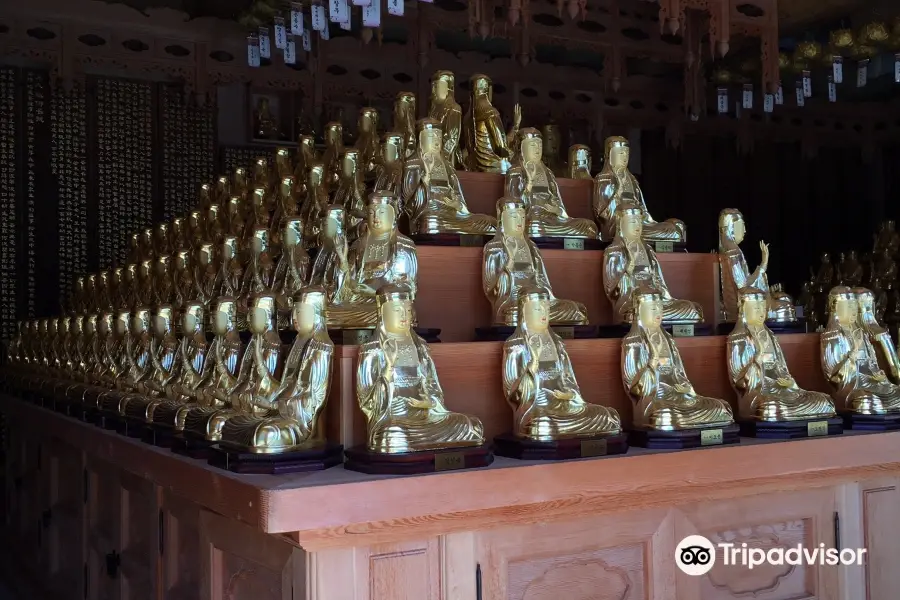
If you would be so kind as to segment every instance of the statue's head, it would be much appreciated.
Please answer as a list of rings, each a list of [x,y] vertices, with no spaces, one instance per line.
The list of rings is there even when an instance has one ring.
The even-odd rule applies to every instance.
[[[378,118],[378,114],[376,109],[372,107],[364,107],[360,109],[358,121],[358,126],[359,132],[373,133],[377,131]]]
[[[856,251],[851,249],[848,253],[847,258],[850,261],[858,261],[858,255]]]
[[[117,314],[112,332],[115,337],[122,338],[130,330],[131,324],[131,312],[128,310],[120,310]]]
[[[230,192],[230,182],[226,176],[221,176],[216,179],[216,191],[217,195],[223,194],[228,195]]]
[[[154,232],[153,228],[145,228],[142,233],[141,242],[144,248],[147,253],[152,253],[154,246],[153,242],[154,240]]]
[[[285,220],[283,231],[283,242],[284,246],[289,248],[299,245],[302,239],[302,231],[303,227],[302,220],[296,217],[292,217]]]
[[[312,188],[318,188],[324,179],[325,167],[323,163],[319,162],[314,162],[309,167],[307,178],[308,185]]]
[[[221,246],[221,256],[223,261],[227,261],[231,260],[237,256],[237,248],[238,244],[236,236],[225,236],[222,241]]]
[[[96,288],[96,284],[97,278],[96,274],[92,273],[86,276],[85,283],[85,293],[89,296],[93,295]]]
[[[307,134],[303,134],[299,136],[298,140],[300,151],[300,155],[311,155],[315,153],[315,136]]]
[[[285,197],[289,197],[292,195],[295,181],[293,175],[288,175],[281,178],[279,192],[281,196]]]
[[[442,132],[439,121],[428,118],[417,120],[416,124],[417,128],[420,153],[424,154],[436,152],[440,152],[443,143]]]
[[[47,330],[50,335],[56,335],[60,330],[60,322],[59,318],[50,318],[47,323]]]
[[[161,339],[171,332],[173,313],[173,307],[167,304],[163,304],[158,307],[153,317],[153,331],[154,335],[157,339]]]
[[[197,210],[192,210],[189,214],[188,218],[189,226],[194,235],[198,235],[202,228],[203,219],[201,211]]]
[[[262,211],[267,211],[266,191],[266,187],[258,186],[253,189],[251,197],[251,204],[255,210]]]
[[[265,178],[268,174],[268,159],[265,157],[258,157],[253,164],[253,170],[255,178],[259,180]]]
[[[835,286],[830,291],[828,297],[828,310],[834,316],[836,316],[840,323],[848,325],[856,322],[858,313],[858,299],[855,293],[849,287],[843,286]]]
[[[612,136],[605,139],[605,143],[604,154],[605,164],[614,170],[626,169],[628,167],[630,155],[630,149],[628,139],[620,136]]]
[[[470,77],[470,89],[473,96],[487,96],[488,101],[492,101],[492,90],[493,88],[491,79],[487,75],[481,74],[475,74]]]
[[[825,265],[830,265],[831,259],[830,254],[827,252],[823,252],[821,255],[820,259],[822,264]]]
[[[319,286],[310,286],[301,289],[293,295],[291,312],[293,328],[299,333],[310,333],[323,322],[327,300],[326,290]]]
[[[647,289],[643,289],[634,292],[633,296],[634,308],[634,313],[637,317],[637,321],[642,328],[652,331],[660,329],[662,323],[663,313],[663,302],[661,294],[655,290]]]
[[[590,173],[592,169],[592,158],[589,146],[581,144],[575,144],[570,147],[568,153],[568,163],[576,167],[584,169]]]
[[[625,241],[637,241],[642,239],[644,212],[642,208],[637,204],[626,203],[619,206],[616,212],[617,226],[618,233]]]
[[[220,215],[221,208],[218,203],[213,203],[209,205],[207,210],[206,221],[211,228],[218,224]]]
[[[852,288],[851,292],[856,295],[858,307],[861,314],[870,313],[874,313],[874,294],[870,289],[863,287]]]
[[[382,287],[377,291],[376,301],[382,326],[388,333],[397,334],[408,333],[412,324],[413,316],[413,296],[409,286],[388,284]]]
[[[886,222],[887,230],[891,232],[895,231],[896,225],[896,224],[894,220],[889,220]]]
[[[105,338],[114,334],[116,326],[116,315],[111,311],[106,311],[100,315],[97,321],[97,331],[100,337]]]
[[[233,187],[237,190],[242,190],[246,188],[247,182],[247,170],[242,167],[237,167],[234,172],[233,181]]]
[[[215,256],[215,249],[212,243],[206,242],[201,244],[197,251],[197,260],[200,267],[205,268],[214,262]]]
[[[531,333],[541,333],[548,330],[550,323],[549,319],[551,298],[548,290],[542,287],[527,287],[520,292],[518,303],[520,324],[524,326],[525,330]]]
[[[182,314],[182,330],[183,334],[194,333],[200,332],[203,328],[204,316],[204,308],[202,304],[198,302],[190,302],[185,305]]]
[[[359,149],[351,148],[343,151],[341,158],[341,167],[342,175],[346,178],[351,178],[355,176],[358,170],[360,159]]]
[[[250,331],[255,334],[261,334],[274,329],[275,307],[275,299],[273,295],[268,293],[259,293],[253,295],[250,300],[250,305],[248,317],[248,323]]]
[[[267,227],[258,227],[254,229],[253,235],[250,241],[251,243],[251,251],[257,255],[269,250],[269,232]]]
[[[49,330],[49,326],[50,320],[45,318],[46,319],[40,319],[37,324],[37,333],[43,336],[47,334]],[[24,321],[19,323],[19,328],[20,334],[26,334],[30,328],[32,330],[31,332],[33,336],[33,324],[31,323],[26,324]]]
[[[212,190],[212,186],[208,183],[204,183],[199,186],[198,199],[201,204],[207,204],[211,199]]]
[[[416,97],[412,92],[402,91],[397,94],[395,99],[394,108],[396,117],[400,117],[414,119],[416,112]]]
[[[83,330],[88,336],[92,336],[96,333],[97,329],[99,316],[94,313],[85,316],[83,322]]]
[[[173,246],[178,245],[184,240],[185,234],[185,219],[182,217],[173,217],[170,230],[170,237]]]
[[[179,250],[176,254],[175,265],[176,271],[180,272],[184,271],[189,270],[191,263],[190,250]]]
[[[149,307],[138,307],[133,313],[130,324],[130,331],[132,335],[139,335],[147,332],[150,328],[150,319],[151,311]]]
[[[403,150],[404,140],[403,136],[396,132],[388,132],[383,136],[382,157],[385,164],[390,164],[395,163],[400,160],[403,154]]]
[[[333,121],[326,124],[325,131],[325,137],[326,145],[331,146],[336,146],[342,144],[343,140],[343,125],[338,121]]]
[[[212,326],[213,332],[217,335],[223,336],[231,332],[235,329],[236,321],[237,307],[235,299],[229,296],[222,296],[217,299],[215,312],[213,313]]]
[[[155,230],[155,242],[158,249],[163,250],[167,247],[170,240],[170,233],[169,224],[165,222],[157,223]]]
[[[721,211],[719,216],[718,225],[721,234],[726,238],[731,240],[739,245],[744,239],[745,235],[745,222],[742,214],[738,209],[728,208]]]
[[[446,70],[439,70],[434,73],[432,77],[432,94],[434,98],[440,101],[445,100],[448,96],[452,97],[455,85],[455,77],[452,71]]]
[[[170,274],[171,264],[171,258],[167,253],[158,257],[155,264],[155,274],[157,281],[164,279]]]
[[[339,205],[331,205],[326,208],[323,218],[324,225],[323,230],[324,236],[329,239],[333,239],[341,235],[344,231],[344,226],[346,219],[346,214],[344,208]]]
[[[755,288],[747,287],[739,290],[738,295],[739,314],[741,319],[749,325],[758,327],[764,324],[768,315],[768,295],[764,292]]]
[[[499,230],[503,235],[517,237],[523,237],[526,225],[526,208],[524,202],[514,197],[507,196],[500,199],[497,204],[497,216],[499,224]]]
[[[541,134],[537,129],[531,128],[520,129],[518,138],[523,162],[528,163],[532,163],[541,162],[543,151],[543,143]]]
[[[275,151],[275,156],[276,164],[286,164],[290,162],[290,152],[287,148],[283,147],[278,147]]]
[[[369,195],[367,205],[367,223],[370,231],[377,233],[386,233],[392,231],[396,225],[396,211],[393,204],[393,196],[391,192],[383,191],[376,191]]]
[[[558,127],[555,123],[552,122],[544,125],[541,129],[541,133],[544,145],[544,149],[548,155],[558,155],[562,142],[561,137],[561,133]]]
[[[82,315],[76,315],[69,318],[69,330],[75,337],[81,334],[83,330],[84,316]]]

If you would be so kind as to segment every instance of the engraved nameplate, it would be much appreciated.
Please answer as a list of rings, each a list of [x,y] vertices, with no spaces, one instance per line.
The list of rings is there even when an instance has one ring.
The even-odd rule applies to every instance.
[[[552,327],[552,329],[560,338],[565,339],[574,339],[574,327]]]
[[[723,444],[723,429],[710,429],[701,431],[701,446],[719,445]]]
[[[479,235],[460,235],[460,247],[476,247],[483,246],[483,237]]]
[[[585,440],[581,442],[581,457],[590,457],[605,456],[607,453],[607,440],[603,439],[599,439],[597,440]]]
[[[567,250],[584,250],[585,245],[583,239],[573,238],[564,238],[564,243],[563,248]]]
[[[658,253],[670,253],[674,251],[674,246],[673,242],[665,241],[660,242],[655,242],[655,251]]]
[[[672,326],[672,333],[673,337],[694,337],[694,324],[679,324]]]
[[[816,421],[808,423],[808,437],[824,436],[828,434],[828,421]]]
[[[465,459],[463,454],[459,453],[445,453],[435,455],[435,471],[445,471],[465,468]]]

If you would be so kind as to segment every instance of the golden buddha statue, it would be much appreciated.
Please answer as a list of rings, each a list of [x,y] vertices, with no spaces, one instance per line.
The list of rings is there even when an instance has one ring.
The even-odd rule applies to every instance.
[[[275,178],[280,181],[286,177],[291,177],[293,174],[293,165],[289,150],[284,147],[278,147],[275,151]]]
[[[290,300],[309,280],[310,259],[302,244],[302,237],[303,225],[299,218],[293,218],[285,220],[282,236],[282,251],[274,272],[272,290],[275,295],[278,309],[284,311],[290,309]]]
[[[511,158],[510,141],[504,131],[499,112],[492,106],[492,96],[493,88],[491,80],[485,75],[477,74],[470,77],[470,102],[463,126],[464,147],[467,169],[473,171],[505,173],[509,166]],[[517,118],[520,122],[520,115],[517,111]],[[514,128],[518,131],[518,122]]]
[[[239,239],[243,239],[245,228],[246,230],[244,202],[243,196],[234,195],[229,198],[227,203],[221,216],[221,220],[225,226],[224,229],[224,234],[234,236]]]
[[[900,386],[892,383],[879,365],[878,357],[860,317],[857,295],[849,287],[837,286],[830,291],[828,300],[830,312],[827,326],[820,338],[822,370],[835,391],[832,395],[839,410],[862,415],[883,415],[889,413],[900,413]]]
[[[655,291],[662,307],[663,322],[667,324],[704,322],[703,310],[699,304],[688,300],[680,300],[672,297],[664,278],[662,270],[655,253],[643,236],[644,212],[639,205],[620,205],[616,213],[615,237],[604,253],[604,268],[603,283],[606,294],[613,306],[614,319],[621,323],[633,323],[634,294],[644,291]]]
[[[156,257],[155,238],[154,230],[151,226],[143,230],[141,236],[141,245],[143,249],[142,254],[145,260],[150,260]]]
[[[231,194],[229,197],[235,196],[242,199],[248,194],[250,187],[250,177],[247,171],[244,167],[237,167],[232,175],[231,190]]]
[[[357,138],[354,146],[359,152],[359,168],[365,180],[375,176],[377,164],[379,160],[380,148],[378,134],[378,115],[377,110],[371,107],[362,107],[359,112]]]
[[[886,372],[890,380],[895,384],[900,384],[900,361],[898,357],[896,347],[890,333],[879,320],[876,313],[874,292],[866,288],[853,288],[852,292],[856,295],[858,304],[860,325],[866,333],[870,342],[878,355],[879,363]]]
[[[344,274],[322,273],[321,280],[325,282],[340,282],[333,295],[327,310],[328,324],[343,329],[371,328],[376,326],[378,318],[376,295],[378,289],[387,284],[405,284],[415,293],[418,267],[416,249],[412,240],[397,230],[397,216],[389,193],[375,192],[369,196],[367,208],[367,225],[365,234],[354,242],[346,258],[340,258],[331,261],[331,268],[347,269]]]
[[[197,208],[202,210],[208,207],[213,202],[214,186],[209,183],[203,183],[199,186],[198,193],[198,199]]]
[[[298,207],[295,189],[295,182],[293,176],[287,176],[280,179],[280,182],[276,196],[276,207],[270,222],[272,229],[272,241],[275,246],[281,246],[281,241],[280,237],[284,226],[285,221],[291,219],[298,217]]]
[[[151,280],[152,289],[154,293],[152,297],[154,304],[167,304],[172,302],[175,294],[171,256],[167,254],[157,256]]]
[[[733,413],[730,405],[724,400],[697,395],[687,376],[678,350],[672,337],[662,328],[664,305],[663,296],[655,291],[640,291],[633,294],[634,306],[632,310],[636,316],[628,333],[622,341],[622,379],[626,391],[634,403],[634,427],[639,428],[666,431],[728,426],[733,423]]]
[[[312,267],[309,278],[310,284],[325,289],[329,304],[333,301],[337,292],[342,286],[350,270],[348,258],[349,250],[349,241],[345,229],[346,219],[344,207],[336,205],[331,205],[326,208],[323,214],[319,243],[320,247]]]
[[[642,192],[637,180],[628,168],[630,152],[628,139],[616,136],[605,139],[605,158],[603,167],[594,179],[594,187],[592,204],[595,218],[600,227],[600,235],[603,240],[612,240],[616,234],[616,212],[621,204],[637,204],[642,208],[644,216],[643,236],[647,242],[665,242],[682,243],[686,242],[686,225],[678,219],[669,219],[663,222],[656,222],[650,215]]]
[[[726,353],[730,379],[738,397],[738,412],[741,419],[751,421],[775,422],[831,418],[835,416],[834,402],[828,394],[803,390],[796,383],[791,375],[777,338],[764,324],[770,312],[769,295],[766,291],[745,287],[738,291],[737,300],[738,309],[736,326],[728,337]]]
[[[154,252],[157,257],[170,254],[171,250],[170,243],[170,231],[169,224],[165,222],[157,224],[157,225],[153,232],[153,242]]]
[[[453,233],[476,235],[493,235],[496,230],[496,220],[490,216],[470,213],[466,204],[461,186],[455,171],[442,153],[442,132],[437,121],[430,119],[423,119],[418,122],[418,148],[414,156],[406,160],[403,173],[403,204],[409,216],[411,234],[430,234]]]
[[[198,302],[204,307],[209,306],[210,301],[220,295],[219,284],[219,267],[215,248],[212,243],[203,243],[196,252],[195,259],[191,261],[193,290],[185,305],[189,304],[191,300]]]
[[[888,220],[881,223],[875,237],[874,252],[880,254],[886,251],[891,257],[895,256],[900,248],[900,235],[896,230],[896,225],[894,220]]]
[[[524,288],[539,287],[545,290],[549,298],[549,317],[551,325],[582,325],[588,322],[586,307],[580,303],[569,300],[558,299],[553,296],[542,257],[536,245],[525,236],[526,212],[525,205],[518,199],[508,197],[498,200],[498,230],[494,238],[483,247],[483,290],[492,307],[493,323],[499,326],[517,326],[520,321],[518,313],[521,293]]]
[[[323,288],[306,288],[296,293],[292,300],[292,322],[297,334],[285,362],[277,396],[272,402],[273,393],[260,399],[255,406],[255,413],[237,415],[228,419],[222,430],[221,445],[260,454],[284,453],[313,447],[323,444],[325,439],[320,416],[328,397],[334,351],[334,345],[328,335],[325,316],[326,294]]]
[[[831,288],[835,280],[834,268],[832,264],[830,254],[826,252],[821,254],[820,261],[820,265],[815,278],[816,283],[825,288],[826,290]]]
[[[544,125],[541,129],[542,147],[542,154],[541,159],[543,164],[552,172],[555,177],[566,177],[568,169],[566,164],[562,159],[560,155],[562,142],[562,136],[557,124],[552,122]]]
[[[403,147],[402,156],[406,159],[413,157],[416,152],[417,135],[416,130],[416,96],[411,92],[399,92],[396,97],[394,104],[393,121],[393,130],[399,133],[403,139]]]
[[[244,262],[238,247],[238,239],[233,236],[225,236],[222,241],[219,251],[219,275],[216,283],[216,287],[220,295],[227,296],[238,296],[242,289],[242,284],[245,278]]]
[[[885,282],[889,281],[893,282],[898,279],[898,270],[896,262],[890,249],[883,249],[877,259],[875,265],[875,276],[881,281]]]
[[[315,135],[301,134],[298,139],[298,147],[296,159],[296,164],[293,173],[295,183],[296,181],[298,196],[301,198],[305,197],[306,191],[306,185],[309,169],[314,163],[320,162],[320,158],[317,150],[315,146]]]
[[[373,189],[382,192],[391,192],[395,200],[394,205],[398,215],[403,214],[404,210],[401,200],[405,161],[403,157],[404,151],[404,137],[398,132],[387,132],[383,138],[381,160],[378,166],[377,175]],[[414,153],[417,145],[413,145]]]
[[[106,414],[124,416],[125,405],[134,394],[144,394],[144,382],[152,375],[151,320],[150,308],[138,307],[131,314],[127,332],[123,345],[123,354],[119,359],[120,371],[115,383],[115,389],[101,395],[98,402],[98,408]],[[119,318],[127,317],[127,313],[120,313]]]
[[[85,297],[84,306],[82,312],[87,312],[94,309],[97,296],[96,290],[97,288],[96,282],[97,278],[96,274],[92,273],[87,275],[85,279],[84,296]]]
[[[441,70],[434,73],[431,80],[431,93],[428,111],[428,117],[439,122],[443,135],[443,153],[453,170],[464,170],[465,166],[462,157],[460,145],[462,118],[462,109],[455,99],[455,76],[451,71]]]
[[[188,224],[184,217],[173,217],[170,228],[170,246],[174,252],[186,249],[190,249],[191,242],[188,228]],[[204,233],[206,230],[206,215],[203,213],[204,227]],[[206,206],[205,210],[208,211],[211,204]]]
[[[577,437],[594,437],[621,433],[621,423],[619,415],[615,409],[585,402],[580,391],[569,356],[560,337],[550,329],[552,307],[555,300],[548,290],[540,288],[526,288],[519,293],[518,310],[520,317],[515,331],[503,345],[503,385],[506,398],[514,413],[513,436],[541,442]]]
[[[176,253],[175,260],[175,272],[174,276],[175,298],[175,308],[182,308],[186,303],[194,298],[197,288],[194,279],[194,271],[191,258],[191,252],[187,250],[180,250]]]
[[[325,183],[325,166],[321,163],[314,163],[310,165],[307,177],[307,190],[304,202],[301,208],[300,217],[304,225],[303,245],[307,248],[319,246],[319,233],[323,216],[329,204],[329,199]]]
[[[343,125],[339,122],[328,122],[325,128],[325,151],[323,157],[323,162],[326,176],[324,180],[327,189],[332,186],[336,186],[340,180],[342,167],[341,162],[344,151],[343,134]]]
[[[124,415],[130,420],[148,424],[153,422],[154,410],[166,401],[168,389],[177,381],[181,373],[180,343],[173,330],[173,310],[171,306],[163,305],[158,308],[153,318],[153,333],[151,340],[150,363],[151,361],[150,376],[146,378],[141,389],[143,396],[130,396],[125,402]]]
[[[365,221],[365,185],[363,180],[365,169],[361,167],[362,153],[353,147],[345,150],[341,158],[341,179],[332,200],[336,204],[343,205],[348,219],[347,230],[353,241],[360,233],[360,224]]]
[[[218,244],[227,231],[226,214],[221,205],[216,203],[210,205],[204,218],[205,228],[204,236],[200,244],[207,243]],[[199,246],[193,249],[198,249]]]
[[[521,129],[521,162],[507,171],[505,187],[507,196],[521,198],[528,208],[527,219],[528,234],[532,237],[559,237],[597,239],[598,233],[596,225],[588,219],[571,218],[566,211],[555,176],[542,162],[542,141],[538,131],[531,128]]]
[[[264,96],[259,96],[257,100],[256,107],[254,111],[254,137],[258,139],[269,140],[276,140],[281,139],[281,134],[279,126],[276,119],[271,110],[269,97]]]
[[[768,295],[769,299],[768,321],[786,323],[797,321],[793,299],[783,292],[770,290],[767,276],[769,253],[768,245],[761,241],[759,245],[763,258],[754,272],[750,272],[743,253],[739,246],[745,235],[745,222],[742,214],[736,209],[723,209],[719,216],[719,261],[724,313],[726,322],[733,322],[737,320],[739,310],[738,303],[738,293],[743,287],[752,288]]]
[[[482,423],[476,418],[447,410],[435,367],[426,342],[413,331],[413,292],[406,286],[386,285],[377,292],[377,327],[372,340],[360,346],[356,382],[357,400],[367,420],[367,447],[369,451],[379,453],[404,453],[455,447],[478,446],[484,443]]]
[[[256,187],[251,192],[244,230],[243,242],[248,245],[254,236],[257,229],[264,229],[268,230],[270,226],[271,216],[268,205],[265,189],[261,187]]]
[[[572,179],[592,180],[592,159],[590,147],[582,144],[575,144],[569,147],[566,175],[565,176]]]
[[[214,192],[212,196],[210,204],[217,204],[222,205],[226,203],[228,198],[231,196],[231,182],[227,176],[219,176],[215,181],[214,188]]]
[[[843,280],[847,286],[853,287],[860,286],[862,283],[864,272],[862,263],[859,261],[857,253],[854,249],[848,252],[841,271]]]
[[[255,229],[252,237],[249,242],[247,266],[241,286],[240,297],[247,298],[254,294],[271,291],[274,280],[276,262],[271,250],[269,240],[269,230],[263,226]]]

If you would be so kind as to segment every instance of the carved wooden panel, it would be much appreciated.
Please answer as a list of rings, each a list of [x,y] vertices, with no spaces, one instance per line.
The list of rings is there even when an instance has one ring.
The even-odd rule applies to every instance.
[[[44,553],[46,557],[46,572],[53,589],[63,594],[83,587],[85,554],[84,550],[85,536],[84,526],[83,465],[82,453],[72,446],[53,440],[48,446],[47,452],[49,489],[47,507],[43,516],[44,536]]]
[[[7,474],[7,504],[9,508],[7,518],[8,531],[16,538],[16,549],[36,563],[40,560],[41,534],[41,513],[45,500],[41,493],[43,483],[41,482],[42,445],[26,431],[19,430],[14,421],[10,431],[10,435]]]
[[[158,505],[155,486],[149,481],[124,472],[120,476],[121,492],[119,542],[117,551],[120,556],[118,578],[120,589],[121,600],[150,600],[156,598],[158,558]]]
[[[411,542],[357,551],[363,554],[367,554],[369,591],[368,600],[440,600],[439,583],[441,579],[440,558],[436,539],[423,542]]]
[[[120,599],[119,564],[120,553],[119,538],[122,488],[120,481],[120,471],[107,463],[89,459],[86,467],[88,491],[87,514],[87,586],[89,600],[116,600]]]
[[[835,491],[832,487],[801,492],[741,498],[686,507],[676,529],[676,543],[688,535],[698,534],[706,537],[712,544],[731,543],[739,550],[745,542],[748,548],[758,548],[765,551],[775,548],[795,548],[799,545],[810,550],[818,548],[821,542],[827,548],[834,548]],[[833,566],[811,565],[760,565],[750,569],[744,565],[725,564],[722,548],[716,548],[716,564],[706,576],[692,577],[679,573],[679,600],[726,600],[751,597],[760,600],[794,600],[798,598],[821,600],[837,598],[837,570]]]
[[[163,539],[161,544],[162,596],[163,600],[196,600],[201,584],[201,560],[199,524],[200,507],[164,491],[161,505],[162,533]]]
[[[897,531],[900,520],[900,480],[893,479],[863,484],[862,495],[862,513],[864,533],[863,544],[867,551],[865,566],[866,600],[875,600],[894,597],[900,589],[900,572],[897,568],[897,558],[900,554],[900,536]]]
[[[674,562],[671,558],[674,549],[672,521],[664,510],[654,510],[599,517],[589,517],[575,521],[538,524],[507,528],[478,533],[476,545],[483,576],[483,594],[485,598],[504,600],[658,600],[671,597],[674,586]]]

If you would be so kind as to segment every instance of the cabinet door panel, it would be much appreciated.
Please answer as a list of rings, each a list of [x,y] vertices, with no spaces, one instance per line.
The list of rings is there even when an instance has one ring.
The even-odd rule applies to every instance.
[[[120,555],[120,595],[123,600],[150,600],[156,597],[158,556],[158,504],[156,496],[156,487],[150,482],[128,473],[120,473],[121,495],[118,551]]]
[[[45,513],[45,548],[48,578],[56,592],[65,592],[72,589],[80,589],[83,585],[83,567],[85,560],[84,546],[85,538],[83,515],[84,509],[83,478],[84,474],[82,454],[72,446],[55,440],[47,446],[47,469],[49,476],[48,508]]]
[[[863,545],[868,550],[865,559],[865,570],[866,600],[876,600],[895,597],[900,589],[900,571],[897,567],[900,550],[900,479],[888,479],[863,483],[862,490]]]
[[[198,506],[168,492],[163,492],[161,510],[163,538],[162,547],[162,596],[164,600],[197,600],[198,591],[201,587],[202,573],[199,524],[200,510]]]

